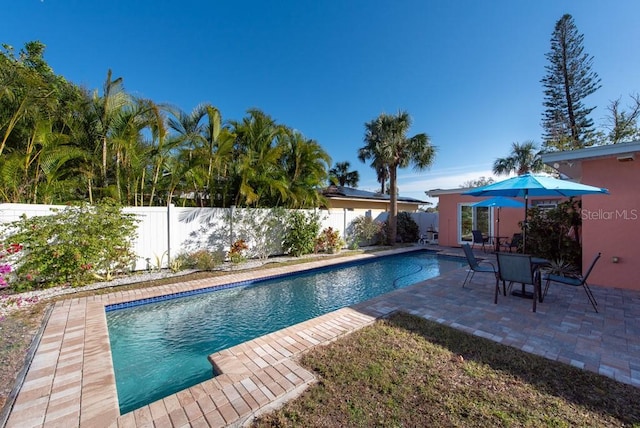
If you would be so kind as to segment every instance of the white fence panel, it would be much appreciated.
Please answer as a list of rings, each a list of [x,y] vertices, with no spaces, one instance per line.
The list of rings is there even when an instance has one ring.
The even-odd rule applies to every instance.
[[[133,242],[133,247],[132,249],[137,256],[135,270],[140,270],[150,268],[148,267],[166,266],[169,256],[169,238],[168,207],[125,207],[122,211],[127,214],[133,214],[138,221],[137,228],[137,235]]]
[[[184,208],[180,207],[171,209],[171,227],[172,247],[171,251],[172,257],[183,252],[192,251],[202,248],[213,249],[225,247],[229,249],[230,243],[230,239],[229,232],[224,230],[228,227],[228,217],[230,209],[218,208]]]
[[[60,209],[64,209],[65,205],[46,205],[20,204],[4,203],[0,205],[0,223],[7,223],[19,220],[24,213],[28,217],[48,215],[52,214],[51,208]]]
[[[439,223],[439,217],[438,213],[417,212],[410,214],[419,227],[420,233],[421,234],[438,231]]]
[[[262,216],[269,215],[270,210],[244,210],[236,209],[233,216],[236,220],[235,230],[229,208],[185,208],[172,206],[166,207],[125,207],[122,212],[134,214],[139,221],[137,228],[137,235],[133,242],[133,249],[137,256],[136,269],[143,270],[150,266],[155,267],[159,261],[162,266],[167,268],[169,259],[183,252],[189,252],[200,248],[227,251],[234,239],[245,238],[250,245],[256,238],[244,224],[244,229],[237,223],[239,218],[248,216],[259,220]],[[363,215],[371,216],[376,221],[385,221],[388,213],[380,211],[346,210],[320,210],[321,229],[332,227],[346,240],[348,236],[350,223],[356,218]],[[0,223],[8,223],[19,219],[25,213],[28,217],[52,214],[51,208],[64,209],[64,205],[4,204],[0,204]],[[412,217],[419,224],[421,234],[438,228],[438,215],[433,213],[412,213]]]

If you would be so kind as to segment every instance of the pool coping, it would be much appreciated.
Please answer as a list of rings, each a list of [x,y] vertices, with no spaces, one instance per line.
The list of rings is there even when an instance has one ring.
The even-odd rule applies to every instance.
[[[271,409],[302,392],[316,377],[295,363],[295,358],[314,346],[327,343],[372,323],[384,313],[366,314],[351,307],[343,308],[210,355],[209,359],[219,376],[123,415],[119,413],[114,371],[111,356],[105,308],[109,305],[243,282],[311,270],[333,265],[413,251],[423,251],[425,247],[407,247],[366,254],[320,260],[297,265],[279,266],[257,271],[242,271],[218,277],[147,288],[65,300],[55,304],[25,378],[11,410],[6,427],[42,426],[46,425],[106,427],[111,426],[123,427],[148,425],[179,426],[186,424],[209,426],[238,426],[260,413]]]

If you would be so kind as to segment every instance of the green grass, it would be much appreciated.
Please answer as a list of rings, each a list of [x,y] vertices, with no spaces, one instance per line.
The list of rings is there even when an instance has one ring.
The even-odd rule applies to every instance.
[[[407,314],[398,314],[326,346],[316,348],[302,357],[301,364],[317,374],[319,381],[299,397],[273,413],[263,416],[254,422],[255,427],[319,426],[326,427],[540,427],[595,427],[640,426],[640,390],[605,377],[552,361]]]

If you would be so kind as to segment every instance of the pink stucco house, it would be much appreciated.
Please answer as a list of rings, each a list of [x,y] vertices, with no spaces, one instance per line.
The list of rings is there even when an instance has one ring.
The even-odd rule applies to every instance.
[[[610,195],[588,195],[582,197],[582,231],[583,269],[588,268],[595,254],[601,251],[602,257],[589,278],[590,283],[607,286],[639,290],[640,245],[637,241],[640,236],[640,141],[592,147],[573,151],[549,153],[542,156],[544,162],[574,181],[609,189]],[[501,207],[499,217],[496,209],[478,208],[470,206],[482,199],[461,194],[470,189],[460,188],[446,190],[438,189],[427,191],[429,197],[439,197],[439,244],[445,246],[459,246],[470,239],[469,233],[471,229],[480,229],[489,235],[496,235],[499,227],[499,235],[507,237],[519,231],[518,222],[523,220],[523,209]],[[530,206],[554,205],[559,199],[529,199]]]
[[[571,178],[582,183],[607,188],[611,194],[607,196],[583,196],[582,201],[582,232],[583,266],[588,266],[596,252],[602,252],[602,258],[590,276],[590,282],[601,285],[640,290],[640,245],[637,241],[640,236],[640,141],[593,147],[573,151],[549,153],[542,156],[543,162]]]

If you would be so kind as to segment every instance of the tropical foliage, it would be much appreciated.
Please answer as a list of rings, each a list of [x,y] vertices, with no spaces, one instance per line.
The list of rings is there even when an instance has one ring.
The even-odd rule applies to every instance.
[[[527,251],[540,257],[554,261],[557,265],[560,260],[574,267],[576,271],[581,271],[582,255],[579,230],[581,226],[580,207],[580,201],[572,200],[560,203],[555,209],[545,210],[532,209],[528,210],[527,231]]]
[[[5,44],[0,51],[0,202],[60,204],[75,201],[85,201],[92,203],[107,196],[124,205],[139,206],[165,205],[170,202],[186,206],[215,207],[314,207],[322,202],[318,190],[327,182],[330,157],[317,142],[276,121],[260,110],[252,109],[240,120],[225,121],[216,106],[204,103],[187,113],[174,106],[159,104],[127,94],[122,77],[115,77],[109,69],[101,91],[89,92],[54,74],[43,58],[45,47],[41,42],[30,42],[18,53]]]
[[[355,171],[350,171],[350,162],[336,162],[335,166],[329,170],[329,180],[331,184],[342,186],[354,187],[354,188],[358,186],[359,178],[359,172],[354,170]]]
[[[511,152],[507,157],[496,159],[493,166],[493,172],[496,174],[502,174],[506,175],[513,173],[520,175],[527,173],[533,173],[542,171],[545,168],[540,156],[541,152],[537,150],[535,143],[531,141],[523,142],[522,144],[513,142]]]
[[[435,147],[431,145],[429,137],[423,133],[408,137],[407,133],[412,123],[411,118],[407,112],[400,111],[397,115],[382,114],[377,118],[365,124],[365,146],[359,149],[358,158],[365,163],[369,159],[371,167],[375,169],[382,185],[387,176],[390,182],[390,209],[388,223],[388,242],[392,245],[396,242],[397,230],[397,203],[398,193],[397,172],[398,168],[404,168],[413,165],[416,170],[424,170],[432,165],[435,155]]]

